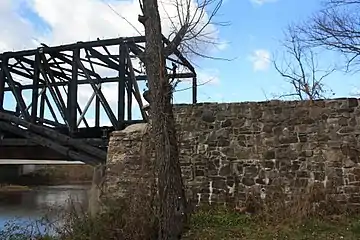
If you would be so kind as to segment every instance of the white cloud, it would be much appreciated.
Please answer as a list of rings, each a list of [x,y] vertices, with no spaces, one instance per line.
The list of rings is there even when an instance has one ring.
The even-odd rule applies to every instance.
[[[49,45],[53,45],[81,41],[95,40],[97,37],[101,38],[111,38],[123,36],[131,36],[138,35],[135,29],[124,20],[114,13],[111,10],[103,1],[87,0],[79,0],[75,1],[69,0],[54,0],[50,1],[36,0],[32,0],[31,8],[50,26],[51,32],[47,35],[43,37],[43,41],[46,41]],[[134,25],[138,29],[142,32],[142,28],[137,19],[137,14],[141,12],[137,1],[117,1],[112,3],[116,11]]]
[[[51,32],[41,39],[51,45],[80,41],[93,40],[97,38],[109,38],[123,36],[130,36],[139,35],[139,32],[144,35],[144,30],[142,25],[138,20],[138,16],[141,12],[138,0],[111,1],[101,0],[54,0],[50,1],[38,0],[31,0],[30,7],[51,27]],[[159,10],[162,21],[162,29],[165,36],[169,36],[172,31],[179,28],[179,15],[173,0],[163,0],[159,2]],[[209,25],[204,30],[203,35],[209,33],[213,39],[218,39],[218,32],[214,25]],[[191,1],[191,9],[199,15],[199,11],[195,11],[196,7],[196,1]],[[206,14],[202,21],[203,23],[208,18]],[[219,48],[222,49],[226,44],[221,44]]]
[[[20,17],[17,10],[20,6],[20,2],[12,0],[0,0],[0,22],[3,23],[0,29],[0,52],[7,51],[20,50],[33,45],[33,38],[35,31],[31,23],[27,21]]]
[[[207,85],[218,85],[220,84],[220,80],[219,75],[220,73],[218,69],[205,69],[201,71],[198,71],[197,75],[198,77],[198,85],[206,84]]]
[[[39,45],[38,40],[50,45],[55,45],[83,41],[94,40],[97,38],[111,38],[123,36],[132,36],[144,33],[143,27],[138,21],[138,16],[141,12],[138,0],[125,0],[121,1],[99,0],[54,0],[50,1],[38,0],[2,0],[0,3],[0,21],[8,23],[0,29],[1,36],[0,45],[0,51],[7,50],[17,50],[32,47]],[[162,18],[162,28],[164,35],[168,36],[174,28],[178,28],[179,22],[179,15],[173,0],[161,0],[159,6],[159,11]],[[28,8],[40,17],[45,25],[48,25],[50,30],[35,31],[35,26],[39,23],[35,23],[33,17],[30,21],[19,15],[20,10]],[[209,33],[214,39],[219,39],[219,33],[214,25],[209,25],[204,31],[203,35]],[[217,49],[223,50],[226,46],[223,40],[219,40],[220,44]],[[192,1],[191,8],[195,13],[196,1]],[[205,14],[203,22],[208,18]]]
[[[219,85],[220,83],[220,76],[219,78],[220,73],[218,69],[212,68],[208,68],[204,69],[198,69],[197,72],[197,84],[200,85]],[[183,79],[182,83],[187,84],[189,85],[185,88],[188,88],[192,83],[192,79]]]
[[[359,97],[360,95],[360,88],[357,86],[352,86],[352,87],[349,93],[351,97],[352,96]]]
[[[267,3],[277,2],[279,0],[250,0],[251,2],[257,5],[262,5],[266,3]]]
[[[253,70],[256,71],[265,71],[269,69],[271,59],[269,51],[264,49],[256,49],[249,58],[253,65]]]

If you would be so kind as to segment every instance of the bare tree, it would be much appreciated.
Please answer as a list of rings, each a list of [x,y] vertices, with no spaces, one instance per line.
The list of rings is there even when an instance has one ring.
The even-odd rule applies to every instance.
[[[280,75],[293,86],[293,92],[282,95],[279,97],[296,97],[302,100],[307,99],[312,100],[324,98],[327,91],[323,82],[324,79],[334,71],[334,68],[329,68],[325,70],[321,70],[316,59],[316,54],[310,47],[303,44],[299,37],[298,33],[291,27],[289,27],[286,33],[286,39],[283,44],[284,50],[284,57],[283,55],[281,66],[275,61],[273,61],[275,68]]]
[[[306,36],[301,40],[312,46],[321,46],[326,48],[326,49],[339,51],[341,53],[345,56],[345,65],[340,68],[350,71],[356,72],[360,70],[360,4],[360,0],[324,0],[323,3],[324,8],[316,14],[306,23],[297,28]]]
[[[150,105],[150,116],[152,128],[152,132],[155,145],[155,153],[157,168],[159,199],[159,239],[180,239],[182,233],[187,219],[185,193],[179,160],[179,152],[172,103],[171,104],[173,87],[170,82],[169,75],[166,68],[165,61],[166,57],[171,55],[179,46],[183,46],[189,39],[198,39],[205,32],[206,26],[209,26],[212,18],[216,13],[221,5],[222,0],[173,0],[180,19],[179,23],[174,30],[174,34],[170,43],[165,48],[163,44],[160,13],[157,0],[140,0],[140,5],[143,14],[139,16],[139,20],[145,27],[146,44],[144,56],[145,67],[148,78]],[[210,14],[205,17],[207,8],[215,2],[215,7]],[[209,20],[204,22],[204,18]]]
[[[170,0],[170,4],[172,8],[176,9],[175,14],[171,15],[163,5],[166,16],[166,21],[170,21],[171,29],[169,36],[172,40],[173,47],[178,44],[177,48],[184,54],[191,57],[198,56],[209,58],[215,58],[204,53],[208,50],[206,49],[218,46],[220,43],[214,36],[217,30],[216,26],[226,26],[228,22],[219,22],[214,20],[222,4],[222,0]]]

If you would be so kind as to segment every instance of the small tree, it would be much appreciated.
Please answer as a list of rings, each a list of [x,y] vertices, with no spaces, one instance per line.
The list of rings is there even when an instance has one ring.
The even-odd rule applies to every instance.
[[[162,37],[161,21],[158,4],[158,0],[141,0],[140,3],[142,13],[139,17],[139,21],[143,24],[145,29],[146,43],[145,52],[143,58],[148,79],[150,104],[150,117],[155,148],[155,153],[158,179],[159,201],[159,239],[180,239],[182,233],[187,219],[186,212],[186,203],[184,187],[179,160],[179,152],[172,103],[171,104],[173,89],[166,67],[165,59],[173,53],[179,46],[186,47],[189,41],[193,42],[201,39],[206,34],[207,26],[210,26],[213,17],[219,9],[223,0],[198,0],[195,2],[192,0],[173,0],[172,4],[176,7],[179,24],[174,25],[174,33],[170,43],[167,47],[164,47]],[[213,4],[216,6],[211,10],[211,14],[207,14],[207,9]],[[190,52],[196,52],[192,47]]]
[[[273,61],[275,68],[280,75],[293,86],[293,92],[282,95],[280,97],[296,97],[302,100],[306,99],[313,100],[326,97],[323,95],[327,92],[324,85],[323,80],[334,71],[334,69],[320,70],[319,65],[316,59],[316,55],[310,47],[303,44],[299,37],[297,32],[291,27],[289,27],[286,33],[286,39],[283,44],[284,49],[284,56],[280,67],[276,61]]]

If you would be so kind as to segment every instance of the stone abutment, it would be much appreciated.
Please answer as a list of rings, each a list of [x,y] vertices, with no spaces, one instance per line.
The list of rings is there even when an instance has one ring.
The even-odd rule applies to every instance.
[[[359,100],[353,98],[316,101],[279,101],[232,103],[206,103],[194,105],[176,105],[174,109],[177,122],[179,144],[181,153],[182,172],[188,198],[199,203],[221,203],[226,202],[239,203],[244,202],[249,191],[254,189],[265,196],[275,186],[281,186],[289,194],[315,186],[326,191],[330,194],[335,194],[337,199],[352,205],[360,204],[360,161],[359,157],[360,135],[360,111]],[[108,164],[105,183],[107,193],[120,195],[126,190],[128,185],[137,178],[141,167],[140,151],[146,125],[139,124],[119,132],[114,132],[110,140],[108,151]],[[148,152],[149,161],[153,158],[151,148]]]

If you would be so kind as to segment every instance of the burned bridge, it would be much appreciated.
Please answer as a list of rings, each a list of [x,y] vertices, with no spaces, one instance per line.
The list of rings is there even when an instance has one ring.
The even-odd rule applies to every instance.
[[[0,53],[0,159],[72,160],[84,162],[88,164],[96,164],[106,160],[106,153],[109,135],[113,130],[122,130],[128,125],[148,120],[144,105],[141,86],[147,79],[141,56],[145,49],[145,37],[140,37],[119,38],[76,43],[52,47],[44,44],[38,49]],[[196,73],[192,66],[178,50],[166,59],[169,77],[181,81],[187,80],[192,86],[192,102],[196,103]],[[170,44],[167,39],[163,38],[164,45]],[[176,72],[172,72],[174,64],[178,67]]]

